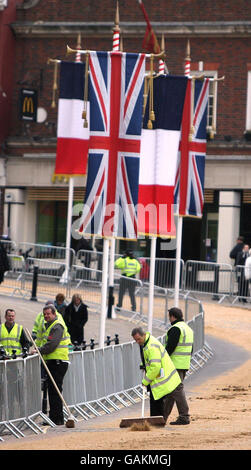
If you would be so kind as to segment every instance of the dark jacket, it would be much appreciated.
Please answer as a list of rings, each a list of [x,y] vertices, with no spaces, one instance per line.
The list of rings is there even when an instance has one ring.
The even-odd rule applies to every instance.
[[[168,330],[168,341],[166,346],[166,350],[170,357],[174,351],[178,344],[180,337],[180,329],[174,325],[180,321],[181,320],[176,320],[171,323],[172,326],[173,327]],[[192,350],[193,352],[193,347]]]
[[[69,330],[70,325],[71,326],[75,326],[81,328],[85,325],[88,320],[88,311],[87,306],[83,303],[80,304],[78,311],[75,310],[73,302],[72,302],[65,308],[64,320]]]
[[[0,244],[0,283],[3,282],[4,277],[4,273],[10,269],[10,265],[8,257],[5,249],[1,242]]]
[[[238,252],[236,259],[236,265],[239,266],[244,266],[247,258],[249,255],[249,251],[245,251],[245,252],[241,250],[241,251]]]
[[[244,243],[237,243],[230,252],[229,257],[230,255],[230,258],[235,260],[234,265],[235,267],[238,263],[237,262],[237,258],[239,254],[242,250],[244,246]]]

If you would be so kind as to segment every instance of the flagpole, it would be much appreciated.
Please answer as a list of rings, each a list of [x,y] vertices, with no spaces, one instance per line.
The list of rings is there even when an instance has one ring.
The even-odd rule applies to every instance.
[[[179,307],[179,297],[180,275],[181,254],[182,242],[183,219],[180,215],[179,205],[178,207],[177,225],[176,242],[176,253],[175,276],[175,282],[174,305],[175,307]],[[184,70],[184,74],[186,77],[190,77],[191,65],[191,61],[190,40],[187,41],[186,54]],[[192,126],[192,119],[191,124]]]
[[[149,288],[148,309],[148,330],[151,334],[152,330],[153,315],[154,299],[154,287],[155,269],[156,249],[156,244],[157,238],[152,236],[151,241],[150,264],[149,283]]]
[[[65,273],[66,282],[68,283],[69,279],[70,263],[70,257],[71,239],[71,235],[72,215],[73,200],[74,186],[74,178],[70,176],[69,180],[68,195],[68,203],[67,218],[67,222],[66,243],[66,255],[65,262],[66,266]]]
[[[176,254],[175,275],[175,286],[174,305],[175,307],[179,307],[179,295],[180,275],[181,254],[182,240],[183,221],[183,217],[179,215],[178,216],[176,238]]]
[[[111,241],[110,253],[109,268],[109,288],[108,301],[107,318],[115,318],[115,315],[113,311],[114,299],[114,294],[113,296],[114,288],[114,267],[115,249],[115,245],[116,241],[115,238],[112,238]]]
[[[109,272],[109,288],[108,301],[107,318],[111,319],[115,315],[113,314],[114,296],[113,294],[114,290],[114,269],[115,247],[116,240],[112,237],[110,246],[111,250],[110,249]],[[113,33],[113,46],[112,50],[119,52],[120,50],[120,38],[119,15],[119,3],[117,0],[116,7],[115,20],[114,24]]]
[[[101,316],[100,321],[99,342],[99,347],[102,348],[104,347],[105,328],[106,314],[106,302],[107,296],[108,274],[108,270],[109,248],[109,239],[105,238],[104,238],[103,249],[103,257],[102,278],[101,300]]]

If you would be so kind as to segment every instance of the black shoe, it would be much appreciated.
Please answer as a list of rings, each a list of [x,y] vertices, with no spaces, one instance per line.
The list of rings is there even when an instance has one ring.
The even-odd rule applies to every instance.
[[[54,419],[50,418],[52,422],[56,425],[61,426],[59,425],[64,425],[64,419]]]
[[[186,425],[190,424],[190,420],[188,419],[183,419],[179,417],[179,418],[176,419],[178,420],[168,423],[171,425]]]

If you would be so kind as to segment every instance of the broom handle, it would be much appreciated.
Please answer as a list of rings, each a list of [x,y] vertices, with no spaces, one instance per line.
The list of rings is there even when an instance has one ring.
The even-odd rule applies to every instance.
[[[39,350],[28,329],[26,328],[24,328],[26,332],[41,360],[52,382],[60,398],[64,405],[67,410],[68,414],[71,415],[71,413],[68,406],[65,401],[52,375],[48,367]]]
[[[142,407],[142,418],[144,418],[145,401],[145,386],[143,386],[143,392]]]

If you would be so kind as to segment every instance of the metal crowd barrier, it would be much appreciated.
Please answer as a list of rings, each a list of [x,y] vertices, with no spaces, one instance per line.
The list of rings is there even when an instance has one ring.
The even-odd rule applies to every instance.
[[[65,276],[66,270],[65,260],[66,256],[66,248],[39,244],[4,241],[12,267],[5,275],[3,286],[12,294],[18,293],[25,296],[30,294],[34,266],[38,265],[39,283],[38,288],[41,293],[54,295],[56,284],[66,296],[70,298],[76,289],[80,289],[90,303],[94,305],[100,305],[100,288],[102,277],[102,252],[83,250],[76,252],[70,248],[70,270],[68,280]],[[187,295],[209,295],[220,303],[226,299],[233,304],[237,301],[250,301],[250,287],[244,276],[245,267],[241,266],[234,267],[230,264],[189,260],[185,262],[181,259],[180,292]],[[167,259],[157,258],[155,266],[155,299],[157,304],[163,302],[164,309],[164,296],[172,297],[174,292],[175,272],[175,259]],[[142,268],[135,281],[136,282],[137,310],[143,315],[147,307],[146,300],[148,290],[149,274],[150,258],[139,258],[142,264]],[[115,274],[114,291],[117,296],[118,289],[118,275]],[[130,310],[128,294],[125,299],[125,309]],[[116,254],[115,258],[121,255]]]
[[[63,389],[64,398],[72,413],[75,421],[86,420],[105,414],[109,414],[124,407],[137,403],[142,397],[142,389],[141,385],[142,375],[139,366],[141,362],[139,348],[136,342],[132,341],[127,343],[114,345],[92,350],[70,352],[70,364],[64,380]],[[0,440],[10,434],[18,438],[24,437],[26,429],[37,434],[42,431],[42,421],[51,426],[56,426],[42,410],[41,375],[41,367],[39,355],[33,355],[23,359],[19,359],[0,361]],[[193,354],[189,375],[200,369],[213,354],[211,348],[204,342],[204,312],[202,311],[187,323],[195,332]],[[158,338],[165,345],[166,333]]]

